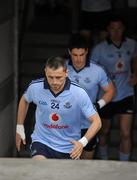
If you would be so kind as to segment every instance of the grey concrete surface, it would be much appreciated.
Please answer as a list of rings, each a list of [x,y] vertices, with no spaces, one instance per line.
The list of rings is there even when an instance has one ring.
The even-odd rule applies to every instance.
[[[112,161],[90,160],[52,160],[50,159],[38,161],[30,159],[20,158],[0,158],[0,180],[136,180],[137,178],[137,163],[135,162],[128,162]]]

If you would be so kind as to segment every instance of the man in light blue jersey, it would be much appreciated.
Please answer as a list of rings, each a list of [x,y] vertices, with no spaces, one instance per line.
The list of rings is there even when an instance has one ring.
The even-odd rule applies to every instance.
[[[105,67],[110,74],[116,87],[116,95],[113,99],[111,103],[110,103],[102,109],[100,114],[102,118],[103,122],[102,135],[100,138],[100,151],[102,159],[108,159],[107,148],[107,139],[110,128],[110,119],[116,115],[119,115],[119,119],[120,129],[120,147],[119,160],[130,160],[131,144],[131,134],[133,118],[133,104],[134,92],[133,87],[137,82],[137,44],[135,40],[128,38],[124,36],[125,32],[125,27],[124,22],[122,18],[114,15],[110,19],[109,23],[107,27],[108,33],[109,34],[107,39],[96,46],[93,50],[91,54],[92,59],[100,64]],[[135,64],[132,67],[133,72],[131,72],[131,63]]]
[[[115,89],[112,82],[103,68],[95,63],[89,61],[88,50],[88,43],[84,36],[78,33],[79,34],[74,34],[70,39],[69,43],[69,47],[68,51],[70,56],[68,60],[68,70],[69,78],[73,81],[79,84],[86,89],[87,92],[91,100],[96,106],[98,110],[104,106],[109,102],[110,102],[115,93]],[[97,137],[94,137],[87,145],[84,149],[83,153],[82,154],[82,159],[92,159],[97,145]],[[86,117],[82,116],[82,123],[81,127],[82,131],[82,136],[87,130],[90,125],[89,121],[86,120]],[[100,87],[104,92],[101,98],[99,100],[97,96]]]
[[[28,108],[31,102],[35,103],[37,107],[36,110],[36,121],[34,129],[32,136],[31,154],[34,159],[56,158],[59,159],[79,159],[83,150],[86,145],[96,134],[99,130],[101,126],[101,122],[100,118],[93,105],[86,91],[75,83],[73,83],[69,80],[68,75],[67,67],[64,58],[60,57],[52,57],[47,60],[45,67],[45,78],[37,80],[31,82],[27,89],[21,98],[19,105],[17,118],[16,139],[16,146],[18,151],[20,150],[20,146],[22,142],[25,144],[25,139],[24,126],[23,126]],[[92,124],[81,139],[81,124],[83,119],[81,118],[82,114],[89,120]]]

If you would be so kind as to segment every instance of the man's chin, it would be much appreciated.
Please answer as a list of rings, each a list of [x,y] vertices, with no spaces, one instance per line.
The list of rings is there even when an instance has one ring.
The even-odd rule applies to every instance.
[[[51,88],[53,91],[56,91],[60,88],[56,86],[55,86]]]

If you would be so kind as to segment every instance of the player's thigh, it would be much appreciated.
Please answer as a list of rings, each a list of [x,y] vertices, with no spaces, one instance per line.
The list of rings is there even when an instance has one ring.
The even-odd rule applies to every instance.
[[[45,156],[41,155],[36,155],[31,158],[37,160],[42,160],[47,159]]]
[[[133,114],[121,114],[119,117],[120,130],[122,134],[126,136],[127,135],[128,136],[130,134],[132,126],[133,120]]]
[[[107,105],[100,109],[99,114],[101,118],[102,123],[102,127],[100,131],[100,135],[102,132],[103,134],[107,134],[108,133],[110,128],[111,122],[112,119],[115,114],[115,107],[114,109],[115,103],[111,102],[112,103],[108,103]]]
[[[100,135],[102,133],[108,134],[106,133],[109,133],[110,128],[111,124],[111,119],[103,119],[102,117],[101,121],[102,119],[102,127],[100,131]]]
[[[121,132],[125,134],[124,135],[128,134],[127,135],[130,133],[132,127],[133,119],[134,107],[133,96],[129,96],[131,97],[127,97],[118,102],[117,108],[118,106],[118,112],[117,110],[119,117],[119,123]]]

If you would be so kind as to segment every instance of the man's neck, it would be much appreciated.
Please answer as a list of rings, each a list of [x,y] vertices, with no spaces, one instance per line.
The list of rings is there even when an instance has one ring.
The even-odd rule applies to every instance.
[[[86,66],[85,62],[81,67],[77,67],[73,65],[74,68],[78,71],[79,71],[85,67]]]
[[[121,40],[115,40],[113,41],[112,39],[113,44],[117,45],[115,46],[120,46],[122,42]]]
[[[60,88],[56,90],[57,89],[51,89],[51,90],[54,94],[58,94],[63,91],[66,81],[64,81],[64,82]]]

